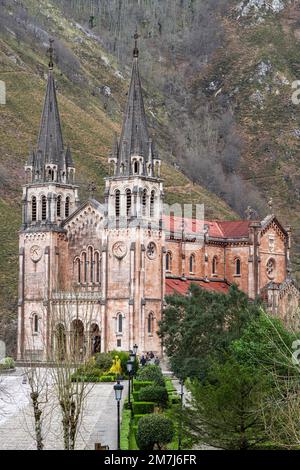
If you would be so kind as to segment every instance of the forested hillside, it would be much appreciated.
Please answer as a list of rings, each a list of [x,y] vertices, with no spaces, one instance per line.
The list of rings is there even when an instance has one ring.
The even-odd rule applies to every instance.
[[[71,144],[83,200],[87,195],[87,186],[92,180],[97,182],[97,198],[102,199],[103,179],[107,171],[106,158],[110,151],[115,131],[119,132],[126,99],[135,29],[139,32],[140,64],[146,100],[148,121],[162,159],[167,202],[199,202],[205,204],[207,218],[227,218],[243,217],[246,207],[250,204],[261,218],[268,210],[267,202],[272,196],[274,210],[285,224],[292,224],[295,235],[295,272],[299,268],[300,212],[299,144],[300,130],[299,106],[292,102],[292,84],[300,75],[300,10],[298,1],[269,0],[82,0],[0,0],[0,79],[5,81],[7,89],[7,105],[0,107],[0,211],[1,215],[0,242],[0,327],[11,345],[15,337],[17,298],[17,239],[21,213],[21,187],[23,180],[23,167],[30,148],[36,141],[45,85],[46,55],[49,37],[55,38],[55,71],[65,142]]]

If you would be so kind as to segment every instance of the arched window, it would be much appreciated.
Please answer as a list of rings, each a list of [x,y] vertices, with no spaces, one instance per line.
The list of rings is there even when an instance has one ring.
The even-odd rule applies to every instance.
[[[122,313],[119,313],[117,317],[117,331],[118,333],[122,333],[123,331],[123,317]]]
[[[68,196],[66,197],[65,206],[65,216],[66,218],[69,217],[70,213],[70,197]]]
[[[129,216],[131,215],[131,211],[132,199],[131,191],[132,190],[128,189],[126,191],[126,206],[127,216]]]
[[[189,271],[190,273],[194,273],[195,271],[195,256],[196,255],[192,254],[189,259]]]
[[[154,217],[155,213],[155,191],[153,191],[155,190],[151,191],[150,204],[150,217]]]
[[[139,172],[139,165],[138,161],[135,161],[134,164],[134,174],[138,174]]]
[[[35,222],[36,222],[37,218],[37,200],[35,196],[34,197],[33,195],[31,204],[32,214],[32,221]]]
[[[166,255],[166,271],[171,272],[172,270],[172,256],[171,252],[168,252]]]
[[[61,204],[62,198],[60,194],[57,198],[57,217],[61,217]]]
[[[142,213],[145,217],[146,214],[147,208],[147,190],[145,189],[143,190],[142,199]]]
[[[95,255],[94,259],[95,269],[95,281],[96,283],[100,283],[100,257],[98,252],[96,252]]]
[[[150,313],[149,313],[147,321],[147,330],[149,335],[152,335],[153,333],[154,320],[154,316],[152,312]]]
[[[119,217],[120,215],[120,192],[118,189],[115,193],[115,213],[116,217]]]
[[[45,221],[46,221],[47,217],[47,200],[46,196],[42,196],[42,220]]]
[[[235,261],[235,275],[240,276],[241,274],[241,261],[238,257]]]
[[[94,279],[94,266],[93,253],[93,249],[94,248],[90,247],[88,249],[88,258],[90,269],[89,268],[90,273],[89,275],[90,279],[90,283],[93,283]]]
[[[86,283],[87,283],[87,266],[88,262],[87,261],[87,256],[86,252],[83,252],[82,255],[82,259],[83,275],[83,282]]]
[[[38,333],[39,331],[39,321],[38,314],[35,313],[33,316],[33,331],[34,333]]]
[[[78,283],[81,283],[81,263],[79,258],[78,257],[75,261],[76,277]]]
[[[213,257],[212,266],[212,274],[215,275],[217,274],[217,257],[215,256]]]

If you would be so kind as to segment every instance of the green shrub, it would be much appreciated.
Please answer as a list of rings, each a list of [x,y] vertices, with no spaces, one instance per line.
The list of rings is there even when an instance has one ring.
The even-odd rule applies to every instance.
[[[73,374],[72,378],[72,382],[94,382],[92,383],[100,382],[100,378],[99,376],[95,376],[83,375]]]
[[[130,432],[131,412],[132,411],[128,410],[124,409],[122,415],[122,420],[120,432],[120,438],[121,450],[129,450],[130,446],[129,444]]]
[[[136,414],[135,416],[134,414],[133,424],[137,426],[139,421],[142,417],[147,416],[146,414]]]
[[[168,392],[168,393],[172,393],[176,391],[176,390],[172,381],[170,378],[165,378],[165,385]]]
[[[114,376],[108,375],[110,376],[101,376],[100,378],[100,382],[115,382],[116,379],[115,376]]]
[[[152,451],[156,445],[159,450],[161,450],[164,445],[171,442],[174,436],[174,428],[173,423],[170,419],[165,416],[161,414],[152,414],[144,417],[139,420],[137,432],[136,437],[137,444],[140,450]]]
[[[154,384],[156,385],[150,385],[142,388],[139,392],[139,400],[142,401],[149,402],[151,401],[162,407],[166,407],[168,403],[168,393],[165,387],[161,386]]]
[[[147,381],[152,381],[161,386],[165,386],[165,381],[161,370],[160,367],[154,364],[150,364],[142,367],[138,370],[137,377],[138,380]]]
[[[133,383],[133,389],[138,392],[141,388],[151,385],[153,385],[154,382],[152,381],[140,381],[134,380]]]
[[[15,367],[15,363],[14,359],[10,357],[5,357],[7,358],[4,358],[2,363],[0,365],[0,370],[5,370],[14,369]]]
[[[106,372],[102,375],[107,376],[116,377],[116,374],[112,372]]]
[[[110,353],[97,353],[95,356],[95,360],[96,366],[100,369],[104,371],[108,371],[111,367],[112,365],[112,357]]]
[[[177,404],[178,404],[182,401],[181,400],[180,396],[176,395],[173,395],[169,397],[169,399],[172,405]]]
[[[154,402],[133,402],[132,404],[132,408],[134,415],[153,413],[155,404]]]
[[[132,392],[133,400],[135,401],[139,401],[139,391],[134,391]]]

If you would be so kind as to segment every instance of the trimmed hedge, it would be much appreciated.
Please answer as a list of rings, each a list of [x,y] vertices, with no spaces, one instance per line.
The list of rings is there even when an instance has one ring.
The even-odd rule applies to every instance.
[[[111,375],[106,375],[108,376],[101,376],[99,381],[102,382],[115,382],[116,380],[115,376]]]
[[[137,391],[133,391],[132,394],[134,401],[139,401],[139,393],[141,392]]]
[[[152,381],[144,381],[134,380],[133,383],[133,387],[134,391],[138,391],[142,388],[151,385],[153,385],[154,382]]]
[[[122,420],[120,432],[120,438],[121,450],[129,450],[130,444],[129,445],[130,433],[131,412],[130,410],[125,410],[124,408],[122,415]]]
[[[173,383],[171,379],[167,378],[165,378],[165,386],[169,394],[173,394],[171,393],[176,392],[176,390]]]
[[[137,375],[137,379],[143,381],[152,381],[161,386],[165,386],[165,380],[161,370],[160,367],[154,364],[149,364],[144,366],[139,369]]]
[[[158,405],[162,407],[166,407],[167,406],[169,397],[166,388],[155,384],[145,387],[143,387],[139,392],[139,401],[151,402],[155,402]]]
[[[134,415],[146,414],[153,413],[155,404],[154,402],[133,402],[132,407],[132,408]]]
[[[74,374],[72,377],[72,382],[91,382],[93,383],[100,382],[100,377],[93,376],[81,375]]]
[[[179,404],[181,401],[181,397],[178,395],[171,395],[173,396],[169,396],[169,399],[172,405],[177,404]]]
[[[135,416],[134,414],[133,424],[137,426],[139,421],[142,417],[146,416],[146,414],[136,414]]]

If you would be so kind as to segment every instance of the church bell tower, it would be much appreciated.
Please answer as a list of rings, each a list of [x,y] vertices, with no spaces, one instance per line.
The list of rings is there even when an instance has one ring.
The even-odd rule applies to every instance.
[[[109,158],[111,176],[106,178],[105,196],[107,211],[107,252],[109,265],[107,272],[107,305],[108,331],[107,338],[109,338],[108,350],[116,348],[130,350],[136,342],[140,351],[153,351],[160,355],[160,341],[156,334],[157,324],[160,319],[164,294],[163,269],[163,257],[164,237],[162,226],[163,202],[163,185],[160,175],[160,160],[149,135],[139,71],[139,51],[137,45],[138,36],[135,34],[132,71],[127,103],[120,138],[115,141],[112,153]]]
[[[53,42],[51,39],[49,51],[49,65],[47,85],[36,149],[32,149],[25,167],[26,183],[23,187],[22,208],[22,225],[19,237],[19,289],[18,312],[18,359],[25,359],[46,360],[47,352],[50,347],[49,329],[50,301],[52,292],[59,289],[59,264],[60,248],[65,241],[65,230],[61,227],[61,223],[70,216],[79,205],[78,188],[75,184],[75,169],[70,149],[64,147],[53,69]]]

